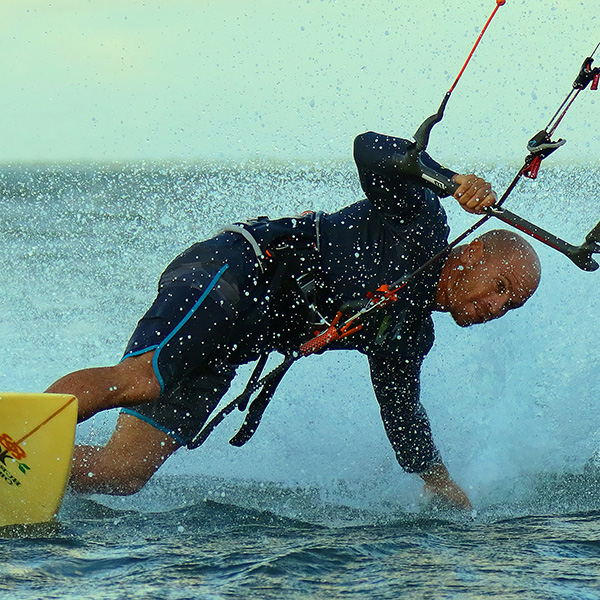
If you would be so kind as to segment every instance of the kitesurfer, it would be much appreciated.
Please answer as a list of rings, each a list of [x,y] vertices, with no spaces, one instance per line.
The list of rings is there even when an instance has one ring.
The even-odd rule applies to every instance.
[[[72,471],[72,488],[86,492],[125,494],[137,492],[168,457],[180,446],[190,446],[227,390],[238,366],[274,349],[288,356],[310,337],[318,320],[329,323],[341,306],[365,297],[366,293],[417,269],[447,245],[449,229],[438,196],[419,181],[407,178],[396,167],[398,157],[406,150],[407,141],[370,132],[355,139],[354,156],[366,198],[332,214],[308,213],[294,218],[270,220],[265,218],[228,227],[215,237],[194,245],[170,263],[160,280],[157,298],[134,331],[121,362],[115,366],[86,369],[66,375],[49,387],[48,392],[71,393],[79,398],[80,421],[109,408],[122,407],[114,433],[105,447],[77,446]],[[456,506],[468,509],[471,505],[464,491],[452,480],[433,441],[428,418],[419,398],[419,377],[422,360],[433,345],[432,310],[448,312],[460,327],[486,322],[524,304],[538,286],[541,263],[531,245],[516,234],[502,230],[489,231],[468,244],[456,247],[443,259],[435,262],[399,292],[397,300],[369,313],[355,334],[335,341],[326,349],[354,349],[368,356],[372,382],[386,432],[401,467],[422,477],[428,490]],[[423,152],[424,159],[460,185],[454,195],[464,209],[477,214],[497,200],[490,184],[475,175],[458,175],[442,168]]]

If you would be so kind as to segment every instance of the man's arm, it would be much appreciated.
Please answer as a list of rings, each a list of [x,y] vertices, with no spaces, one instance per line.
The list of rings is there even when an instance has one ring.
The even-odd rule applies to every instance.
[[[368,132],[355,137],[354,146],[354,157],[358,170],[361,185],[368,199],[388,218],[399,218],[405,222],[410,221],[418,215],[422,205],[432,194],[426,187],[433,189],[436,195],[442,197],[448,194],[435,186],[431,186],[423,179],[407,176],[403,171],[401,166],[410,142],[404,139]],[[497,199],[489,183],[473,174],[462,175],[443,167],[423,151],[420,157],[426,166],[438,172],[459,185],[453,196],[466,211],[480,214],[484,208],[493,205]]]
[[[354,143],[354,157],[362,188],[370,202],[386,217],[410,222],[417,217],[425,200],[433,195],[424,187],[422,182],[408,178],[398,169],[398,158],[405,155],[409,142],[401,138],[396,138],[371,132],[367,132],[356,137]]]
[[[434,443],[427,414],[419,399],[420,362],[412,361],[407,363],[398,359],[384,359],[380,357],[370,356],[369,361],[373,386],[380,406],[382,419],[386,433],[394,450],[399,463],[406,472],[418,474],[424,481],[426,490],[463,509],[472,509],[467,496],[451,478]]]

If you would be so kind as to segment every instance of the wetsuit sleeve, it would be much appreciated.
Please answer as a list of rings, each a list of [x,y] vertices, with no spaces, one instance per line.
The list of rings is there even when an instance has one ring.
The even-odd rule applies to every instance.
[[[401,138],[386,136],[372,132],[368,132],[358,136],[354,143],[354,157],[357,167],[362,188],[367,197],[384,216],[402,222],[407,222],[416,218],[422,205],[432,193],[417,178],[405,176],[400,170],[399,161],[406,153],[410,142]],[[441,166],[424,152],[422,158],[424,163],[450,178],[456,173]]]
[[[373,386],[378,401],[385,430],[400,465],[408,473],[421,473],[434,465],[442,462],[441,457],[434,443],[427,414],[419,399],[420,383],[420,361],[407,363],[379,357],[369,356],[369,362]]]

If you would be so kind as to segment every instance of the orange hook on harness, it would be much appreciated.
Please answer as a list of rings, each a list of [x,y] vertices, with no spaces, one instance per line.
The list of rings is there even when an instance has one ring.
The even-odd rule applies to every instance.
[[[324,350],[330,343],[348,336],[358,331],[362,328],[361,324],[353,326],[351,319],[339,328],[337,326],[343,315],[342,311],[338,311],[330,326],[325,330],[321,332],[316,332],[314,337],[300,346],[299,351],[304,357],[314,353]]]

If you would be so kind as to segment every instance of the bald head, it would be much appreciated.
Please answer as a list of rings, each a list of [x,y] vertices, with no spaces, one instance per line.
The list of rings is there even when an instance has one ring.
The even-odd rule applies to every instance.
[[[517,277],[520,285],[520,292],[524,296],[523,303],[533,294],[538,287],[541,275],[541,264],[538,256],[531,244],[519,235],[511,231],[497,229],[485,233],[478,238],[483,242],[485,255],[484,260],[488,262],[497,260],[505,269],[513,271]]]
[[[450,312],[457,323],[462,326],[485,322],[500,317],[509,310],[522,306],[538,287],[541,273],[540,261],[534,249],[527,241],[517,234],[507,230],[492,230],[473,240],[470,244],[456,247],[451,253],[444,267],[438,288],[437,302],[439,310]]]

